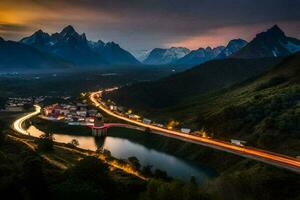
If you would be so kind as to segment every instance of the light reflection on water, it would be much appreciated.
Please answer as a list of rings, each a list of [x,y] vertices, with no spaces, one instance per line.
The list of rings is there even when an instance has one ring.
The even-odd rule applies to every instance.
[[[200,183],[202,181],[214,175],[213,171],[205,167],[192,164],[181,159],[175,156],[152,149],[150,149],[140,144],[135,143],[127,139],[115,137],[108,136],[103,139],[97,139],[92,136],[77,136],[62,134],[53,134],[55,141],[65,143],[69,143],[73,139],[78,140],[80,148],[96,151],[99,147],[101,147],[110,151],[113,156],[119,159],[126,159],[129,157],[133,156],[137,157],[140,162],[143,166],[147,165],[151,165],[156,168],[166,171],[171,176],[180,178],[184,180],[189,180],[191,176],[195,176]],[[27,131],[30,135],[38,137],[44,133],[33,126],[30,126]]]

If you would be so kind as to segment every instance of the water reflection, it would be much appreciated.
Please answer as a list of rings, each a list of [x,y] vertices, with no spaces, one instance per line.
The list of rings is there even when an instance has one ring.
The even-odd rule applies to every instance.
[[[188,180],[191,176],[195,176],[199,182],[201,182],[206,179],[214,175],[214,172],[210,169],[203,166],[195,165],[192,163],[187,162],[179,158],[156,150],[148,148],[140,144],[135,143],[127,139],[115,137],[108,136],[104,138],[96,138],[92,136],[76,136],[64,134],[54,134],[55,141],[65,143],[69,143],[73,139],[78,140],[80,149],[81,148],[95,151],[99,148],[103,148],[109,150],[113,156],[119,159],[126,159],[129,157],[134,156],[138,158],[140,162],[143,166],[147,165],[151,165],[156,168],[166,171],[171,176],[180,178],[184,180]],[[33,126],[30,126],[27,131],[33,136],[38,137],[44,133]]]

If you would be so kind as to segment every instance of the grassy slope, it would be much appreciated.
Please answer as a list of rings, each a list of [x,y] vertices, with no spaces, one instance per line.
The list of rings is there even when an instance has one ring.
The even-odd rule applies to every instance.
[[[293,155],[299,154],[300,134],[299,120],[300,116],[300,94],[299,76],[300,74],[300,54],[288,58],[268,72],[253,80],[248,81],[225,90],[211,94],[195,97],[188,99],[183,103],[172,108],[164,110],[160,113],[156,113],[158,119],[162,119],[175,118],[182,121],[185,126],[190,126],[194,128],[205,128],[215,133],[216,137],[227,138],[234,137],[248,140],[251,143],[256,146],[275,150]]]
[[[116,100],[119,104],[138,109],[143,110],[147,109],[151,111],[156,109],[160,109],[179,104],[186,98],[224,88],[257,75],[268,69],[275,64],[279,60],[269,59],[250,60],[242,59],[227,59],[223,60],[218,60],[210,61],[186,71],[160,80],[155,82],[149,82],[127,86],[107,95],[110,98]]]
[[[80,160],[86,158],[90,152],[77,149],[61,144],[56,143],[52,152],[40,152],[33,149],[37,146],[35,139],[29,136],[20,135],[11,130],[9,126],[16,118],[24,113],[0,112],[0,192],[3,196],[8,195],[13,199],[34,199],[32,195],[38,195],[42,193],[44,199],[58,199],[55,197],[65,198],[65,192],[75,192],[64,187],[65,181],[69,181],[68,175],[75,165],[76,167]],[[137,198],[139,193],[144,186],[145,182],[130,174],[116,168],[108,171],[108,175],[118,187],[114,188],[115,191],[120,191],[124,199],[133,199]],[[57,165],[53,165],[56,163],[68,167],[67,170],[62,169]],[[91,195],[93,191],[87,191],[86,195]],[[4,138],[1,136],[8,134],[10,134]],[[84,191],[78,191],[80,192],[84,195]],[[79,186],[83,190],[87,189]],[[81,184],[80,180],[77,184]],[[64,192],[59,193],[60,190]],[[42,173],[39,173],[41,169]],[[32,164],[34,163],[38,166]]]
[[[114,128],[108,133],[112,136],[123,137],[144,145],[148,147],[180,156],[188,160],[208,164],[206,165],[213,166],[220,172],[220,176],[201,186],[201,191],[208,194],[209,199],[272,199],[275,197],[279,199],[293,199],[299,196],[297,188],[300,179],[296,174],[254,161],[223,152],[203,147],[198,145],[187,143],[148,133],[144,133],[132,131],[124,131],[124,129]],[[145,138],[145,134],[151,134]],[[283,184],[285,187],[281,188]]]
[[[246,139],[253,145],[287,154],[294,155],[299,154],[300,140],[299,127],[300,111],[299,107],[300,99],[299,95],[300,89],[299,83],[300,67],[300,54],[299,54],[286,59],[280,64],[271,70],[258,77],[227,89],[204,95],[188,98],[174,106],[170,108],[163,108],[156,112],[149,112],[152,117],[161,121],[175,118],[181,121],[183,126],[190,126],[196,128],[200,128],[204,127],[214,133],[216,137],[228,138],[232,137]],[[237,158],[228,154],[189,144],[173,144],[169,142],[161,140],[155,144],[168,151],[178,154],[182,154],[191,159],[200,160],[220,167],[221,162],[222,173],[218,178],[207,185],[206,192],[213,194],[213,199],[288,199],[299,198],[299,194],[289,191],[297,191],[295,185],[299,185],[299,175],[287,172],[268,165],[246,159]]]
[[[299,195],[297,188],[300,179],[296,174],[254,161],[246,159],[230,154],[188,143],[178,141],[159,136],[153,135],[146,137],[139,133],[126,132],[122,131],[118,128],[109,133],[119,137],[129,138],[132,140],[152,148],[171,153],[189,160],[197,161],[201,163],[205,163],[216,168],[220,172],[220,176],[200,188],[203,193],[208,195],[208,199],[274,199],[275,196],[278,199],[296,199]],[[285,187],[281,188],[283,184]]]

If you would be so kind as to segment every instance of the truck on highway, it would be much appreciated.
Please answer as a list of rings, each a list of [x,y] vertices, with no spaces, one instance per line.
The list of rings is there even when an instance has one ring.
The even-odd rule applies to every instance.
[[[191,129],[187,128],[181,128],[181,130],[180,131],[184,133],[189,134],[191,131]]]
[[[152,121],[150,119],[144,118],[143,121],[144,124],[151,124]]]
[[[230,140],[232,144],[234,144],[238,146],[246,146],[244,145],[248,142],[244,141],[235,139],[232,139]]]

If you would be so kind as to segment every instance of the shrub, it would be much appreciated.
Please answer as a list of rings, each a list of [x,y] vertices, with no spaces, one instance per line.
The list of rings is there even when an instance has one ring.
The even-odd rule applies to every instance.
[[[53,146],[54,144],[52,134],[43,134],[45,135],[41,135],[40,138],[37,139],[38,149],[39,151],[46,152],[51,151],[53,150]]]
[[[131,167],[132,167],[136,170],[139,170],[141,167],[141,165],[139,161],[136,157],[132,156],[134,157],[129,157],[128,160],[129,163]]]
[[[256,87],[256,91],[265,89],[271,87],[278,85],[286,81],[286,78],[282,76],[276,76],[274,77],[273,77],[269,80],[266,82],[261,84]]]

